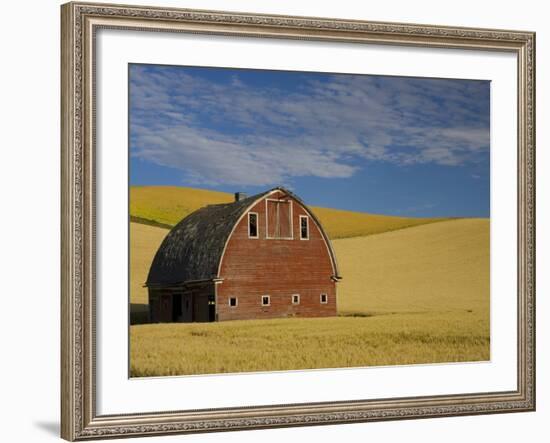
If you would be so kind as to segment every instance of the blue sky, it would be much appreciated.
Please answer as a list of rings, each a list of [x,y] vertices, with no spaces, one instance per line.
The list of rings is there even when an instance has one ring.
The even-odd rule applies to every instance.
[[[490,83],[486,81],[415,78],[380,76],[147,65],[132,64],[129,68],[130,80],[130,184],[187,186],[230,192],[242,191],[252,194],[277,186],[286,186],[311,205],[402,216],[465,216],[488,217],[490,205],[490,156],[489,149],[490,117]]]

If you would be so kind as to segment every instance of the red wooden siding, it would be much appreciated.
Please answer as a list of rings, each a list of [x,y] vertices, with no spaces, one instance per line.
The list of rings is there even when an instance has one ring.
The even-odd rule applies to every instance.
[[[218,320],[283,317],[290,316],[307,317],[330,316],[336,315],[336,284],[331,278],[335,273],[326,243],[319,229],[313,220],[309,218],[309,240],[300,240],[300,215],[308,215],[305,209],[296,201],[288,197],[279,190],[256,203],[248,212],[258,213],[258,239],[248,237],[248,217],[246,213],[237,224],[228,242],[221,263],[219,276],[224,281],[217,285],[216,308]],[[270,306],[262,306],[261,299],[262,295],[270,295]],[[239,301],[236,307],[229,307],[229,297],[236,297]],[[292,304],[292,297],[295,293],[300,295],[300,304]],[[328,302],[324,305],[320,301],[322,292],[328,295]],[[282,237],[273,239],[267,237],[269,228],[269,237]]]

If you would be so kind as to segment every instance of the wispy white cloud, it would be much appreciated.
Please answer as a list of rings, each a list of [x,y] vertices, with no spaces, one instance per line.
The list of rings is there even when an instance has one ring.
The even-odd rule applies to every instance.
[[[299,87],[260,87],[249,84],[236,72],[226,81],[214,81],[182,69],[133,66],[131,72],[131,155],[164,166],[174,167],[184,172],[186,179],[197,183],[249,185],[269,185],[286,182],[294,177],[305,176],[344,178],[349,177],[366,164],[373,161],[407,165],[432,163],[441,165],[456,166],[480,161],[489,149],[489,122],[487,87],[480,82],[359,76],[328,76],[320,80],[300,74]]]

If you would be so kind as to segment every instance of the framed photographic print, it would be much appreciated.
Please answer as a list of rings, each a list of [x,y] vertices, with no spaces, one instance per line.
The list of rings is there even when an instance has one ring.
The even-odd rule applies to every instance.
[[[73,440],[527,411],[535,409],[535,199],[535,34],[528,32],[83,3],[62,5],[62,438]]]

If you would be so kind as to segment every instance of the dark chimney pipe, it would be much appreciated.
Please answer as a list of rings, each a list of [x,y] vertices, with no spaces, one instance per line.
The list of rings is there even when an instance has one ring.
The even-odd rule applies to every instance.
[[[237,192],[234,194],[235,200],[235,202],[238,202],[243,200],[247,198],[247,194],[242,192]]]

